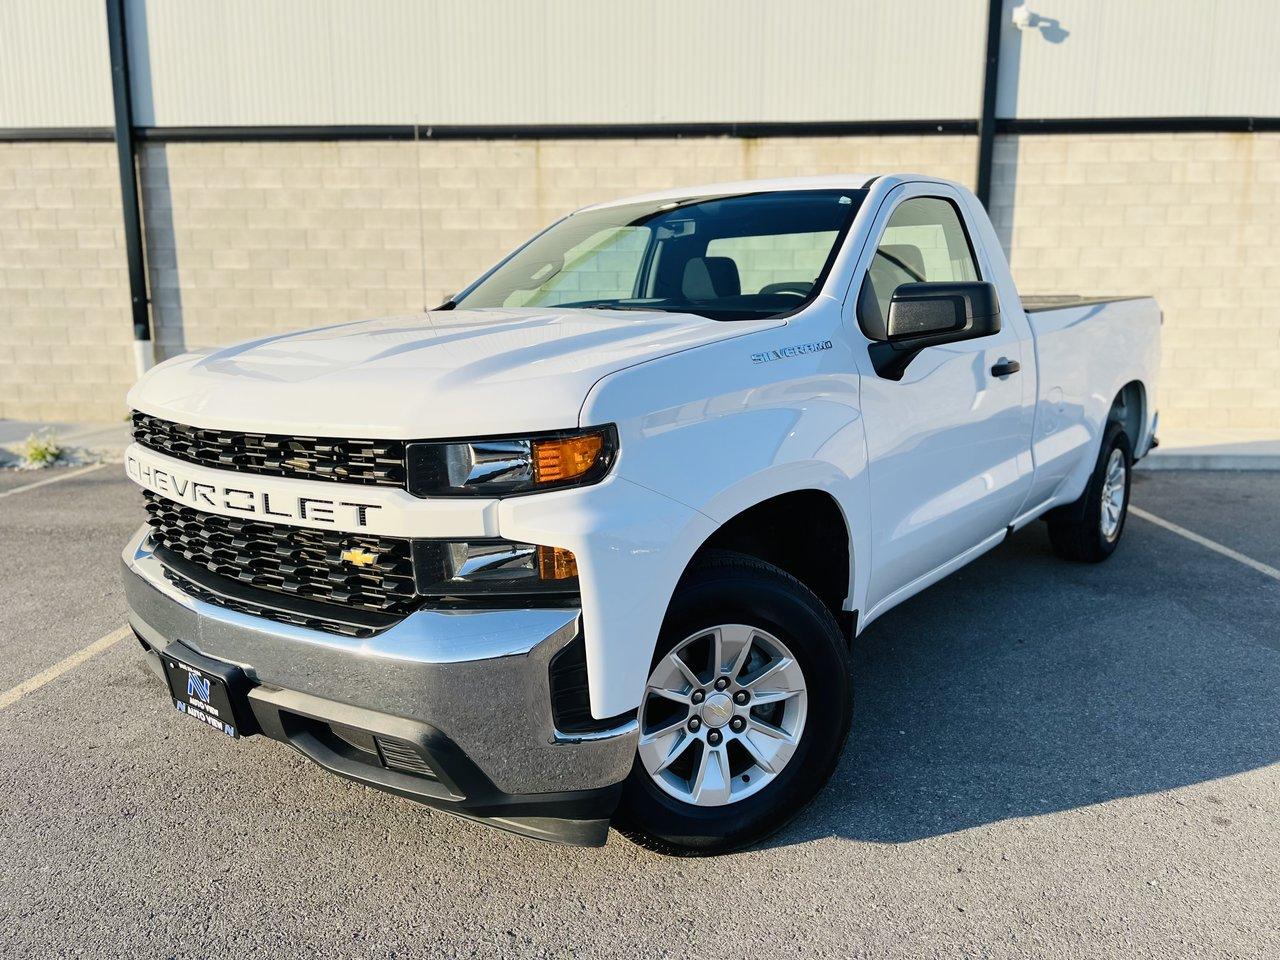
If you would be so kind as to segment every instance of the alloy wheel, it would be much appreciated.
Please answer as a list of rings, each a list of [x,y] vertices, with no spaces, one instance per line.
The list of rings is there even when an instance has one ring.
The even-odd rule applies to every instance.
[[[640,712],[639,756],[648,774],[665,793],[687,803],[705,807],[730,805],[755,793],[776,779],[794,754],[802,736],[808,707],[808,691],[801,666],[786,645],[768,631],[741,624],[727,624],[701,630],[683,640],[656,664],[648,680]]]
[[[1108,460],[1101,491],[1101,499],[1100,532],[1108,542],[1114,541],[1118,535],[1125,505],[1127,468],[1123,451],[1117,448],[1112,450]]]

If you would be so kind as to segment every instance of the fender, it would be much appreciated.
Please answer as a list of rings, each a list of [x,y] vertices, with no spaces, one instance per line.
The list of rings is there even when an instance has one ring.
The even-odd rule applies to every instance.
[[[830,493],[843,513],[851,536],[850,556],[868,557],[870,543],[865,440],[858,404],[858,375],[844,339],[825,334],[838,331],[839,305],[818,303],[777,330],[764,330],[627,368],[598,381],[584,402],[581,424],[613,422],[619,432],[619,456],[610,482],[659,497],[687,513],[665,517],[668,540],[637,552],[623,546],[634,536],[644,538],[645,518],[636,521],[618,505],[599,515],[599,523],[613,526],[613,547],[602,550],[598,541],[581,573],[592,711],[602,718],[637,706],[661,622],[680,576],[697,551],[719,527],[748,508],[785,493],[814,489]],[[499,522],[504,536],[538,537],[528,525],[534,506],[503,503]],[[867,564],[852,563],[848,604],[855,610],[866,593]],[[786,350],[793,344],[829,341],[824,350]],[[772,351],[780,358],[768,363],[753,362],[752,356]],[[611,598],[609,604],[595,605],[599,587]],[[627,534],[616,528],[625,515]]]

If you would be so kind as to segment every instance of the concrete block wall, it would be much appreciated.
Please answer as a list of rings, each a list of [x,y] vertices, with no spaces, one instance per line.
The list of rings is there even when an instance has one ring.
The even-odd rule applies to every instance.
[[[971,183],[977,148],[973,137],[936,137],[298,143],[144,144],[140,167],[158,355],[163,358],[191,349],[372,315],[415,312],[446,298],[535,231],[578,205],[687,183],[853,171],[915,170]],[[1165,426],[1280,428],[1280,133],[1003,137],[997,142],[993,218],[1026,293],[1154,293],[1165,307],[1165,375],[1159,400]],[[0,144],[0,417],[103,421],[121,416],[132,371],[128,298],[112,144]]]
[[[686,183],[908,167],[962,179],[972,172],[976,146],[972,138],[723,139],[196,144],[147,144],[140,164],[159,352],[162,358],[202,346],[380,314],[412,312],[444,301],[530,235],[572,210],[589,203]]]
[[[422,233],[421,198],[413,143],[207,143],[146,144],[140,152],[139,167],[158,360],[193,349],[362,317],[422,309]]]
[[[992,217],[1009,254],[1019,289],[1025,293],[1154,294],[1164,309],[1162,382],[1158,398],[1165,427],[1252,429],[1280,433],[1280,133],[1204,134],[1030,136],[1001,138],[996,144]]]
[[[0,418],[52,420],[102,420],[124,415],[121,399],[133,380],[132,328],[114,143],[0,143]]]

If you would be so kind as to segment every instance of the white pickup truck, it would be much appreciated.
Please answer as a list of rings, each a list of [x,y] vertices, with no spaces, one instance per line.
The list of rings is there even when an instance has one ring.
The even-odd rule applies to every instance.
[[[647,846],[675,854],[710,854],[749,845],[780,827],[812,798],[833,771],[852,720],[850,643],[871,621],[1040,517],[1062,557],[1097,562],[1113,552],[1124,529],[1131,465],[1153,446],[1161,313],[1152,299],[1021,301],[986,213],[963,186],[923,176],[846,176],[709,185],[586,207],[546,229],[441,307],[421,315],[346,323],[178,357],[155,368],[130,392],[135,437],[125,467],[144,492],[147,519],[122,556],[132,627],[180,711],[229,736],[260,734],[289,744],[333,773],[516,832],[562,842],[602,844],[611,824]]]

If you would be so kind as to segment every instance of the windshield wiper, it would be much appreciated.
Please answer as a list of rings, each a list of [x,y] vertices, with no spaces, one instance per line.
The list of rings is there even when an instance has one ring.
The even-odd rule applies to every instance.
[[[581,309],[597,309],[646,312],[657,311],[665,311],[664,307],[654,306],[624,305],[615,301],[581,302],[563,303],[548,307],[548,309],[562,308]]]

